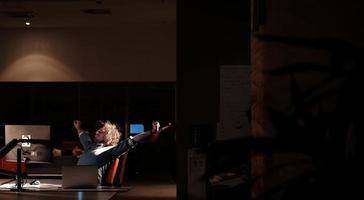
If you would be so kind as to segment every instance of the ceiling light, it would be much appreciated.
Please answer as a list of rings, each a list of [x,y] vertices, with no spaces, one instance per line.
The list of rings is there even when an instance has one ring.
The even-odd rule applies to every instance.
[[[30,26],[31,23],[28,21],[27,22],[26,20],[25,25]]]

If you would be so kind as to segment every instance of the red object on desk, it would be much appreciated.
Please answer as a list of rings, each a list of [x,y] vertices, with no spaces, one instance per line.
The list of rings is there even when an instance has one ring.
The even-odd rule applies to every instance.
[[[9,171],[16,172],[17,170],[17,164],[16,162],[12,162],[6,161],[6,160],[5,156],[4,158],[0,159],[0,169],[6,170]],[[24,162],[22,162],[21,165],[21,169],[22,173],[25,173],[26,169],[26,167]]]

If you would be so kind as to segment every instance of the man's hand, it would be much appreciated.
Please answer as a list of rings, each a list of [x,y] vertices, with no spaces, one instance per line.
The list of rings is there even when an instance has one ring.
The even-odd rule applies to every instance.
[[[72,150],[72,155],[75,157],[79,157],[83,152],[83,151],[80,147],[76,145]]]
[[[152,132],[151,130],[152,134],[158,133],[159,132],[160,124],[158,121],[154,121],[152,124]]]
[[[81,126],[81,121],[79,120],[75,120],[74,119],[73,124],[76,129],[78,133],[79,134],[84,131]]]

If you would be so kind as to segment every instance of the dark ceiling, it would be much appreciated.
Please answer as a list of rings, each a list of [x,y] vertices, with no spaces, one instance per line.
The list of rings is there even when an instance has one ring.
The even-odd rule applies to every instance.
[[[25,20],[31,20],[31,27],[106,27],[110,26],[115,27],[125,28],[136,25],[141,26],[144,24],[175,23],[176,13],[176,0],[88,0],[0,0],[0,28],[5,28],[24,27]]]

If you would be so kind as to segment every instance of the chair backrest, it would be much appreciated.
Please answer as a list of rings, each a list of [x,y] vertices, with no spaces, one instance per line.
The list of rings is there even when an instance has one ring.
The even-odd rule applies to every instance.
[[[118,170],[119,164],[119,160],[121,159],[117,158],[113,161],[113,162],[111,166],[109,168],[107,172],[106,183],[108,185],[114,185],[114,182],[117,170]]]
[[[106,175],[106,180],[105,180],[107,185],[116,186],[114,185],[119,185],[122,183],[124,175],[126,159],[127,157],[127,153],[126,153],[115,159],[108,169]],[[115,180],[118,178],[119,178],[119,180]]]

